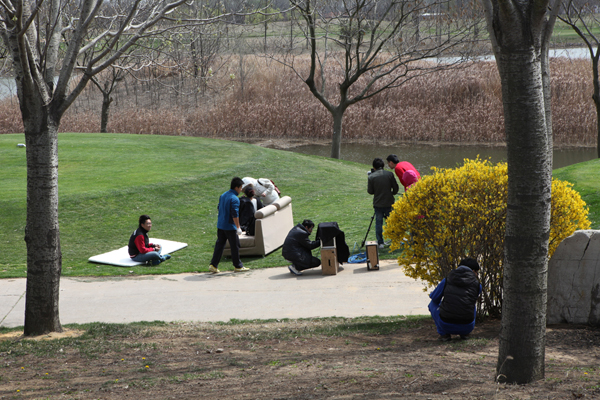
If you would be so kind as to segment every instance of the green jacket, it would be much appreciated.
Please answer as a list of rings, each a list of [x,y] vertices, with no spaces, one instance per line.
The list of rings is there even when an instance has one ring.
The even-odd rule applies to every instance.
[[[383,169],[379,169],[370,174],[368,178],[368,187],[367,189],[368,193],[374,195],[373,202],[373,207],[391,207],[395,201],[394,195],[398,193],[399,187],[392,172]]]

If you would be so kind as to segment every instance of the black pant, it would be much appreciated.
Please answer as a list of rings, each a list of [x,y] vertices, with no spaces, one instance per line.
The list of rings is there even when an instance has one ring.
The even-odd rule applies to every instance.
[[[307,263],[301,264],[297,264],[293,262],[292,262],[297,270],[300,271],[306,270],[308,269],[315,268],[321,265],[321,261],[317,257],[311,256],[310,263],[310,265],[305,264]]]
[[[284,257],[287,261],[293,264],[295,268],[299,271],[315,268],[321,265],[321,262],[319,258],[315,257],[309,252],[308,253],[294,254],[290,255],[288,252]]]
[[[243,266],[239,256],[239,251],[240,245],[239,238],[236,230],[226,230],[218,229],[217,234],[217,239],[214,250],[213,256],[210,264],[217,268],[221,258],[226,242],[229,241],[230,245],[232,262],[235,268],[242,268]]]

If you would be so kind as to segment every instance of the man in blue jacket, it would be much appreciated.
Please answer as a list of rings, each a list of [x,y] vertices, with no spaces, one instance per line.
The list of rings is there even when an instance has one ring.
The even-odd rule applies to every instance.
[[[242,179],[238,177],[234,177],[231,182],[230,189],[222,194],[219,199],[218,210],[217,238],[212,259],[209,268],[209,272],[215,273],[219,273],[218,267],[226,242],[229,241],[231,250],[231,256],[234,267],[234,272],[242,272],[250,270],[242,265],[239,255],[239,250],[240,244],[238,236],[242,234],[242,232],[239,221],[239,211],[240,201],[238,197],[242,189],[243,183]]]
[[[477,272],[480,268],[478,262],[471,258],[466,258],[460,261],[459,267],[449,273],[447,277],[440,282],[436,288],[429,296],[431,300],[428,307],[436,326],[441,341],[451,341],[451,334],[460,335],[461,339],[467,339],[469,334],[473,331],[475,325],[476,311],[476,303],[482,288],[477,276]]]

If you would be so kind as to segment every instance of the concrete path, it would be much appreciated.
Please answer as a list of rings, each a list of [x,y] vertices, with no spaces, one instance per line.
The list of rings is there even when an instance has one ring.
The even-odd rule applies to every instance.
[[[243,273],[224,272],[215,275],[207,273],[168,275],[97,278],[78,278],[62,277],[60,289],[60,319],[62,324],[94,322],[124,323],[138,321],[227,321],[231,319],[264,319],[342,316],[347,317],[381,315],[427,315],[429,298],[422,283],[405,276],[395,261],[381,261],[379,271],[367,271],[366,264],[345,264],[338,274],[333,276],[322,276],[320,268],[305,271],[303,276],[292,275],[286,267],[253,270]],[[24,325],[25,292],[26,279],[0,279],[0,326],[9,327]]]

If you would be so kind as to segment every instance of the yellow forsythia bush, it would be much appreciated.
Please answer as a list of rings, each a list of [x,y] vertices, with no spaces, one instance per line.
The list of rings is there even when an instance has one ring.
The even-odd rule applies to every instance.
[[[464,166],[453,169],[433,169],[434,173],[424,177],[394,204],[392,212],[387,220],[383,235],[393,241],[390,250],[403,249],[397,260],[408,277],[423,279],[431,288],[436,285],[465,257],[477,258],[481,266],[479,275],[483,288],[483,295],[478,310],[484,314],[495,316],[500,314],[502,298],[502,272],[508,180],[506,163],[493,164],[489,161],[464,159]],[[573,190],[570,183],[552,179],[551,226],[549,249],[549,256],[555,251],[559,243],[578,229],[588,229],[591,224],[587,217],[588,212],[585,203],[577,192]]]

